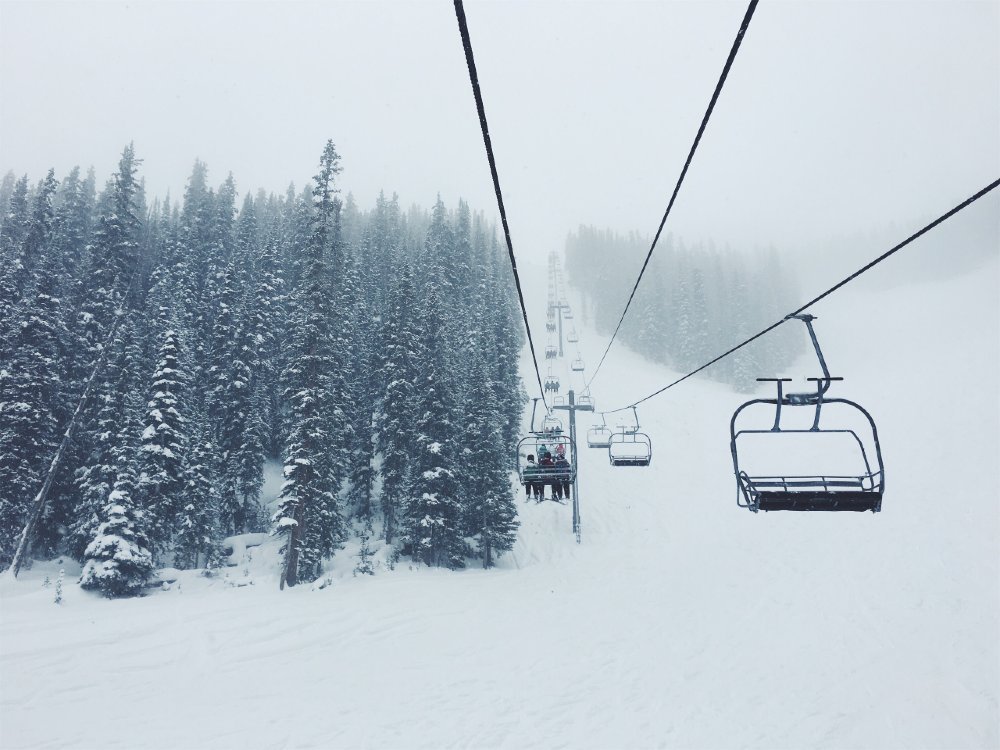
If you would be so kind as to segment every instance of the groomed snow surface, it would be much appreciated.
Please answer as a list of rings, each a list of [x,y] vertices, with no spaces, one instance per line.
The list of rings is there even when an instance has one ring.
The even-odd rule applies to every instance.
[[[817,331],[834,374],[847,377],[836,391],[869,407],[879,424],[887,470],[887,489],[882,514],[752,514],[736,507],[728,444],[728,418],[743,398],[721,385],[695,379],[646,405],[640,417],[655,446],[652,467],[611,469],[604,452],[581,450],[582,545],[572,536],[570,506],[520,504],[522,527],[515,552],[495,570],[452,572],[400,565],[389,572],[381,556],[375,577],[352,577],[356,548],[340,553],[329,581],[278,592],[275,543],[259,536],[234,540],[234,566],[214,578],[165,570],[167,584],[140,600],[107,601],[77,588],[78,568],[66,567],[63,604],[52,603],[59,563],[40,563],[0,588],[0,748],[18,748],[570,748],[997,748],[1000,535],[998,457],[998,268],[996,262],[960,278],[881,291],[847,288],[817,307]],[[672,380],[675,374],[616,346],[592,389],[599,408],[620,406]],[[605,341],[581,326],[582,356],[592,367]],[[799,378],[817,373],[807,356],[792,374]]]

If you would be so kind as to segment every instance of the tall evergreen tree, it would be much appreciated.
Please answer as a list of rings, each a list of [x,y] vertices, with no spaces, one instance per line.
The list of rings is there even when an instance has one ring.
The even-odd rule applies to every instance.
[[[445,351],[441,327],[440,298],[433,284],[427,292],[422,313],[422,336],[424,343],[417,386],[418,415],[416,421],[414,472],[406,505],[405,540],[413,557],[429,565],[462,568],[467,551],[462,533],[459,485],[455,475],[456,457],[460,432],[453,419],[455,405],[443,384],[442,363]]]
[[[341,364],[335,360],[334,333],[329,329],[332,319],[328,257],[335,239],[340,202],[335,195],[334,180],[340,170],[339,157],[332,141],[328,141],[322,155],[313,193],[314,205],[308,254],[295,296],[290,363],[284,374],[285,394],[290,406],[291,429],[285,451],[284,477],[279,510],[275,517],[276,531],[285,537],[282,585],[294,585],[301,579],[317,575],[323,559],[333,553],[344,535],[344,528],[338,505],[339,479],[336,475],[335,434],[342,427],[336,416],[344,411],[331,387],[331,375]]]
[[[484,356],[479,356],[472,370],[474,387],[465,409],[464,445],[460,455],[461,472],[467,480],[463,505],[464,535],[476,539],[476,551],[485,569],[495,565],[496,556],[512,548],[516,538],[517,523],[515,502],[512,493],[506,447],[503,440],[504,418],[497,395],[498,385],[489,378]]]
[[[84,554],[85,562],[80,581],[82,588],[98,590],[110,598],[138,595],[151,576],[154,568],[152,549],[147,533],[148,514],[141,508],[135,497],[137,447],[134,432],[137,425],[133,422],[126,424],[118,436],[113,452],[115,460],[115,481],[101,514],[102,520]]]
[[[162,552],[168,549],[175,532],[175,521],[183,505],[186,485],[185,460],[188,432],[183,401],[187,393],[187,376],[181,366],[181,346],[178,331],[168,327],[162,334],[157,363],[148,392],[149,398],[142,425],[138,480],[136,489],[144,508],[150,515],[150,538],[156,551]]]
[[[400,530],[402,508],[411,477],[411,446],[414,441],[414,423],[417,417],[416,390],[420,355],[418,333],[415,316],[410,302],[414,297],[413,277],[409,265],[403,264],[390,299],[390,308],[386,316],[382,341],[384,394],[376,421],[376,440],[381,460],[381,511],[383,519],[383,537],[387,543],[392,544]]]

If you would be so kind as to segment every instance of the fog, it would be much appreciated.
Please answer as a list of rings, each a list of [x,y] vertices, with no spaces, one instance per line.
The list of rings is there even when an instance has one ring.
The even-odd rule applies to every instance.
[[[232,172],[242,193],[304,185],[314,173],[324,141],[332,137],[343,157],[342,187],[368,208],[380,189],[398,193],[403,205],[464,198],[476,208],[495,214],[495,201],[451,2],[16,2],[0,1],[0,168],[39,179],[50,166],[62,177],[75,164],[95,167],[101,182],[112,172],[123,145],[134,140],[149,195],[180,194],[196,157],[208,162],[213,185]],[[839,236],[917,228],[1000,175],[1000,5],[996,2],[764,2],[758,8],[670,220],[669,229],[679,235],[741,246],[767,245],[808,254]],[[469,2],[467,13],[516,251],[524,261],[541,263],[580,223],[653,233],[661,216],[747,5],[742,2]],[[982,207],[954,220],[953,232],[995,225],[1000,201],[990,196]]]

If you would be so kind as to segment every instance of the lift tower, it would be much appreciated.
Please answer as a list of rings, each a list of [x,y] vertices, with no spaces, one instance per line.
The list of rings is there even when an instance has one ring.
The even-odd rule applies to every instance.
[[[563,309],[570,309],[570,306],[563,301],[549,302],[549,310],[555,310],[558,321],[559,355],[560,357],[564,356],[563,345]]]
[[[577,542],[581,543],[581,530],[580,507],[578,480],[579,473],[575,417],[576,411],[594,411],[593,403],[576,403],[575,392],[571,389],[568,393],[568,403],[552,405],[552,410],[563,410],[569,412],[570,436],[574,466],[572,496],[573,518],[573,530]]]

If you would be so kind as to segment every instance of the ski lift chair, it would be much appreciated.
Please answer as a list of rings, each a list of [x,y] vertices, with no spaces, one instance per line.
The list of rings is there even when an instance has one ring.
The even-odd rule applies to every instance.
[[[758,382],[775,382],[777,390],[776,398],[751,400],[741,405],[734,413],[730,423],[731,450],[738,491],[737,504],[754,512],[778,510],[799,511],[880,511],[884,488],[884,468],[876,426],[869,412],[855,402],[840,398],[829,398],[826,394],[832,382],[844,379],[830,376],[813,328],[811,315],[794,315],[806,324],[823,372],[823,377],[806,379],[816,384],[816,392],[784,393],[783,386],[790,378],[757,378]],[[778,438],[786,440],[776,455],[784,461],[794,454],[789,450],[793,442],[804,448],[807,441],[816,447],[820,441],[833,439],[841,446],[850,446],[852,472],[842,470],[810,472],[799,469],[789,472],[750,473],[743,461],[739,448],[752,435],[778,446]],[[811,427],[790,427],[782,425],[782,409],[813,410]],[[768,428],[749,428],[740,426],[747,414],[764,411],[761,406],[773,408],[773,425]]]
[[[572,450],[572,444],[568,436],[552,434],[532,434],[519,441],[517,449],[517,466],[519,479],[522,485],[534,483],[573,483],[576,472],[576,462]],[[553,457],[561,453],[565,456],[567,463],[565,467],[532,465],[527,462],[527,456],[532,455],[538,462],[546,452]]]
[[[572,361],[571,366],[571,370],[575,372],[584,372],[584,364],[582,358],[577,358]]]
[[[592,448],[605,449],[609,448],[611,439],[613,432],[607,425],[602,414],[602,424],[590,427],[587,432],[587,439],[588,447]]]
[[[544,380],[544,390],[547,394],[549,392],[558,393],[560,389],[560,383],[559,378],[555,376],[550,372]]]
[[[579,338],[575,331],[571,331],[567,336],[567,341],[570,343],[579,343]]]
[[[558,351],[556,347],[550,345],[545,347],[545,359],[555,359],[558,355]]]
[[[588,407],[592,411],[594,407],[594,403],[593,399],[589,393],[584,393],[576,398],[576,403],[580,406],[584,407]]]
[[[551,319],[546,322],[546,330],[549,332],[556,332],[556,323]]]
[[[651,440],[645,433],[623,429],[611,434],[608,445],[609,457],[611,465],[617,467],[645,467],[650,465],[652,453]]]
[[[536,434],[547,435],[562,434],[563,430],[563,425],[560,419],[550,414],[545,416],[542,421],[541,430],[536,432]]]

